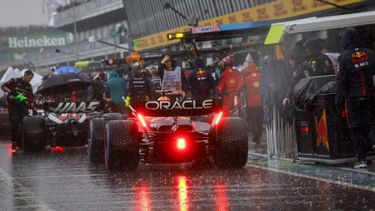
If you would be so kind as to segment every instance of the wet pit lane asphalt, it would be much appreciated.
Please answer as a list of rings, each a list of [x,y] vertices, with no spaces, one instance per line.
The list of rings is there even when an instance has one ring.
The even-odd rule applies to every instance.
[[[368,210],[375,209],[375,174],[370,171],[358,171],[351,169],[313,165],[306,165],[289,162],[269,161],[259,156],[250,155],[248,164],[244,169],[236,170],[221,170],[214,167],[202,170],[195,170],[186,165],[141,165],[137,172],[127,173],[114,173],[108,174],[103,166],[95,166],[90,164],[87,157],[85,148],[69,149],[62,153],[56,153],[48,151],[38,154],[12,153],[9,142],[0,141],[0,210],[179,210],[183,211],[192,210],[342,210]]]

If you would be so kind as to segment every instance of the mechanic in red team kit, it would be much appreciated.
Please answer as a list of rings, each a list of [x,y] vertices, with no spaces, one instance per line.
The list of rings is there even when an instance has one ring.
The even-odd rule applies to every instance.
[[[219,95],[222,96],[223,102],[223,111],[225,116],[230,116],[232,110],[234,106],[234,101],[237,94],[238,87],[240,83],[241,79],[241,74],[238,70],[232,69],[232,59],[230,56],[226,56],[221,62],[221,66],[224,71],[222,74],[220,82],[218,87]]]
[[[260,80],[261,74],[259,70],[255,64],[251,62],[245,68],[241,73],[243,77],[240,83],[238,88],[239,92],[243,91],[245,96],[246,102],[246,117],[247,127],[248,131],[252,132],[253,136],[253,142],[259,144],[262,133],[263,123],[263,111],[260,90]]]

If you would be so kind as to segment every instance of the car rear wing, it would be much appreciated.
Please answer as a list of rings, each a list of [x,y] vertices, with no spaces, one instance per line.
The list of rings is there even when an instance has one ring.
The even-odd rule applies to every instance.
[[[158,117],[175,116],[198,116],[205,115],[221,111],[222,107],[222,100],[217,100],[209,99],[207,100],[199,101],[195,100],[173,101],[149,101],[139,104],[134,107],[137,113],[140,113],[145,116],[154,116]]]
[[[97,111],[103,111],[104,109],[104,101],[87,101],[73,102],[69,101],[63,102],[59,102],[49,101],[51,102],[43,101],[39,101],[41,102],[37,102],[37,107],[39,107],[43,109],[43,110],[47,112],[58,113],[89,113]]]

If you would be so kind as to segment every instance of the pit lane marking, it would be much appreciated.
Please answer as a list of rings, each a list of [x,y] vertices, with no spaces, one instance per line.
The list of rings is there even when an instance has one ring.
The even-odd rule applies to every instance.
[[[366,187],[358,185],[351,184],[346,182],[341,182],[333,180],[320,178],[314,176],[310,176],[298,173],[291,172],[274,168],[270,167],[263,166],[250,163],[249,162],[246,166],[260,169],[264,170],[271,171],[278,173],[282,173],[287,174],[293,176],[316,180],[328,183],[344,186],[352,188],[364,190],[368,191],[375,192],[375,186],[374,188]]]
[[[338,169],[347,170],[345,171],[350,171],[358,173],[368,174],[374,176],[375,176],[375,172],[371,172],[366,169],[361,170],[359,169],[354,169],[346,167],[337,167]]]
[[[21,208],[36,208],[34,207],[40,208],[40,210],[48,211],[52,211],[53,209],[51,208],[45,203],[36,196],[33,193],[33,192],[18,182],[7,173],[4,169],[0,167],[0,182],[6,183],[5,184],[5,185],[14,189],[13,191],[16,191],[20,193],[18,194],[24,196],[21,198],[27,198],[29,197],[35,199],[31,201],[26,201],[26,203],[32,203],[34,204],[26,205],[22,205],[18,207]]]
[[[370,175],[375,176],[375,172],[372,172],[366,169],[360,170],[362,169],[357,169],[346,167],[334,167],[341,170],[349,171],[357,173],[367,174]],[[250,155],[253,155],[261,157],[268,158],[268,156],[264,154],[252,152],[253,151],[248,151],[249,156]],[[285,158],[277,158],[280,160],[290,162],[294,162],[294,160],[293,159]],[[297,162],[298,164],[298,161]]]

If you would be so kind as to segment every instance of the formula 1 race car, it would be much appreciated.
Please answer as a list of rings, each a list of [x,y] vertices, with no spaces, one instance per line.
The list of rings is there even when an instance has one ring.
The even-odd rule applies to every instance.
[[[55,107],[49,107],[39,111],[37,114],[25,117],[23,121],[22,138],[22,149],[25,151],[39,151],[44,149],[46,145],[55,146],[83,146],[87,143],[88,135],[89,121],[93,117],[89,114],[101,106],[101,102],[61,102]],[[60,105],[62,110],[58,111],[56,109],[60,107]],[[51,106],[50,102],[49,106]]]
[[[22,147],[24,151],[39,151],[45,148],[46,145],[55,146],[83,146],[87,144],[89,124],[90,119],[96,116],[94,112],[99,110],[104,106],[102,101],[93,101],[87,98],[86,90],[91,84],[90,80],[78,74],[66,74],[64,75],[54,75],[45,80],[37,92],[38,94],[36,101],[37,112],[32,115],[25,117],[23,121],[22,134]]]
[[[215,164],[221,168],[240,168],[246,165],[248,153],[248,145],[247,134],[244,121],[240,118],[236,117],[222,117],[223,113],[220,109],[220,103],[215,100],[205,100],[200,102],[192,100],[186,100],[181,102],[177,101],[173,102],[169,101],[149,101],[134,108],[130,107],[134,116],[125,120],[113,120],[106,122],[105,118],[95,118],[91,120],[90,127],[90,134],[88,155],[91,162],[96,163],[104,162],[106,167],[109,171],[128,170],[136,170],[140,162],[147,163],[181,163],[194,161],[198,163],[205,163],[209,157],[212,157]],[[192,120],[194,116],[208,115],[212,113],[213,117],[211,123]]]

